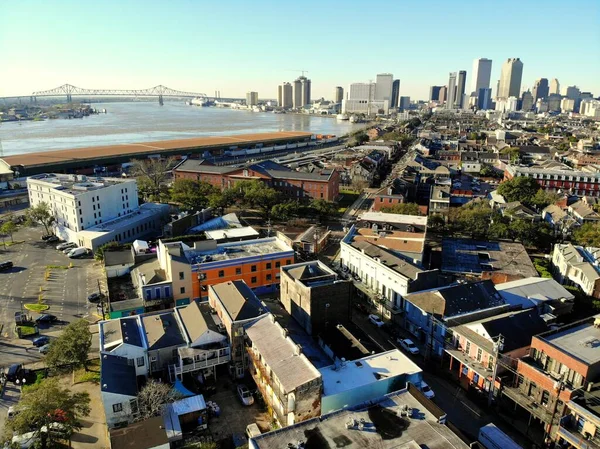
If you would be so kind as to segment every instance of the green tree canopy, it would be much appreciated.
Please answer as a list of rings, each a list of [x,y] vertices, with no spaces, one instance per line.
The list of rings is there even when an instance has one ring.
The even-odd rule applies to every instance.
[[[322,199],[318,199],[310,201],[310,207],[314,212],[321,220],[329,218],[333,216],[337,213],[337,208],[335,204],[331,202],[326,201]]]
[[[540,187],[536,180],[532,178],[519,176],[503,182],[498,186],[497,193],[503,196],[508,202],[519,201],[525,204],[531,204],[531,201],[536,194],[540,189]]]
[[[138,192],[144,191],[146,196],[145,199],[150,198],[159,198],[163,192],[163,184],[166,180],[175,161],[173,158],[160,159],[154,158],[149,158],[145,159],[137,159],[132,161],[132,173],[137,177],[139,185],[142,184],[143,190],[138,186]]]
[[[51,342],[48,352],[45,357],[46,364],[52,368],[58,368],[62,366],[71,364],[74,367],[83,366],[87,369],[87,364],[88,354],[91,348],[92,338],[89,328],[89,324],[86,320],[80,319],[80,320],[70,323],[63,331],[59,337]]]
[[[298,202],[294,201],[289,201],[287,202],[279,203],[273,206],[271,210],[271,217],[277,220],[284,221],[288,220],[293,217],[297,216],[300,210],[300,206]]]
[[[61,386],[57,378],[48,378],[29,387],[24,388],[19,402],[15,406],[17,413],[13,418],[6,421],[4,433],[2,437],[4,442],[10,442],[14,433],[22,434],[33,431],[37,436],[41,437],[42,428],[52,428],[57,422],[60,426],[60,432],[69,436],[75,431],[81,429],[80,418],[88,416],[90,412],[90,401],[88,393],[83,392],[77,393],[71,393],[68,389]],[[56,439],[53,432],[47,432],[46,437],[46,447],[53,447],[53,443]]]
[[[451,209],[450,214],[451,227],[456,232],[469,235],[473,238],[484,238],[487,236],[492,217],[493,212],[487,203],[477,203],[475,204],[467,204],[459,208]]]
[[[12,220],[8,220],[0,226],[0,232],[1,234],[10,236],[12,242],[13,241],[14,242],[13,238],[13,234],[17,231],[18,227],[17,226]]]
[[[382,207],[381,211],[385,213],[401,214],[408,215],[419,215],[420,213],[419,209],[418,204],[414,203],[401,203],[390,206]]]
[[[520,156],[520,153],[518,148],[512,147],[504,147],[499,153],[508,155],[511,162],[515,162],[519,160]]]
[[[49,204],[45,202],[41,202],[36,206],[29,208],[26,214],[27,221],[30,223],[36,223],[41,224],[45,227],[46,235],[50,234],[50,228],[55,221],[55,217],[53,215]]]
[[[218,192],[218,190],[210,184],[202,181],[198,182],[190,179],[175,179],[171,188],[171,200],[181,205],[184,210],[191,211],[197,211],[206,208],[209,204],[211,195]]]
[[[573,240],[578,244],[584,246],[596,247],[600,247],[600,225],[596,224],[589,223],[585,223],[580,227],[573,232]]]

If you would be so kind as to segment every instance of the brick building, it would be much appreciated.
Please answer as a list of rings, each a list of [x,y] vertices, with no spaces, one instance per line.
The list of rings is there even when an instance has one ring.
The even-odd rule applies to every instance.
[[[206,160],[188,159],[175,167],[173,173],[175,179],[189,179],[206,182],[221,189],[230,188],[237,182],[245,180],[259,180],[281,193],[289,199],[322,199],[328,201],[335,201],[339,195],[339,173],[333,169],[324,169],[310,173],[295,171],[272,161],[262,161],[242,167],[219,166],[211,165]]]
[[[515,166],[511,165],[506,168],[504,174],[504,179],[507,180],[517,176],[531,177],[536,180],[543,189],[555,192],[559,190],[563,192],[570,192],[575,195],[580,196],[592,196],[596,197],[600,196],[600,173],[589,173],[582,171],[566,168],[550,168],[540,165],[535,165],[528,167]]]

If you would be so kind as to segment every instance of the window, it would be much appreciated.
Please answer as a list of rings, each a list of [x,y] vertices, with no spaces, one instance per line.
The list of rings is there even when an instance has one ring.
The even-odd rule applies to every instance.
[[[145,365],[145,361],[144,357],[140,357],[136,358],[136,365],[139,367],[141,367]]]
[[[257,282],[257,277],[252,277],[251,279],[251,283],[254,284]]]
[[[291,264],[291,260],[286,260],[286,265],[290,265]]]
[[[183,294],[185,293],[185,287],[181,287],[180,289],[180,293]]]
[[[237,269],[236,267],[236,275],[240,275],[242,273],[242,269],[238,267]]]
[[[482,356],[482,350],[483,349],[479,348],[477,350],[477,359],[480,363],[481,362]]]
[[[218,277],[222,278],[223,276],[224,278],[224,270],[219,270],[218,275]]]
[[[549,392],[545,390],[544,390],[542,394],[541,403],[544,407],[545,406],[548,404],[549,400]]]
[[[267,274],[266,276],[266,280],[269,281],[272,279],[272,275],[271,274]]]
[[[184,280],[185,277],[184,272],[179,272],[179,278],[180,280]]]
[[[114,413],[122,412],[123,410],[122,403],[116,403],[118,404],[113,404],[112,408]]]
[[[465,351],[468,356],[470,353],[471,344],[470,341],[467,341],[466,344]]]
[[[257,271],[257,267],[256,265],[252,265],[251,268],[251,272],[255,272]]]
[[[266,263],[266,269],[271,269],[272,267],[272,263],[268,262],[270,263]]]
[[[275,264],[275,267],[278,268],[280,267],[280,263],[278,260]]]

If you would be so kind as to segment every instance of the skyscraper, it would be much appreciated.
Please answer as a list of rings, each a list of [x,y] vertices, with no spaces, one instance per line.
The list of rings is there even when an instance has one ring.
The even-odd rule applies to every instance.
[[[343,87],[339,86],[336,86],[334,90],[334,102],[337,103],[341,103],[343,99],[344,90]]]
[[[401,80],[397,79],[393,81],[392,87],[392,91],[390,104],[390,108],[397,108],[399,105],[399,99],[400,81]]]
[[[390,101],[390,106],[395,106],[391,104],[391,100],[393,87],[393,75],[389,73],[384,73],[380,74],[377,74],[376,81],[375,93],[374,100],[386,100]]]
[[[399,107],[402,111],[406,110],[410,108],[410,97],[408,96],[401,96],[399,102]]]
[[[549,93],[549,89],[548,80],[545,78],[540,78],[534,83],[532,95],[533,95],[534,101],[536,101],[541,98],[544,99],[548,97]]]
[[[279,107],[283,108],[288,109],[293,107],[293,90],[292,85],[288,82],[284,82],[278,88],[278,101]]]
[[[568,86],[565,93],[567,98],[576,100],[580,98],[581,94],[581,93],[580,89],[576,86]]]
[[[549,87],[549,94],[560,94],[560,85],[558,79],[555,78],[551,80]]]
[[[299,109],[311,103],[311,81],[303,76],[301,76],[295,80],[293,84],[293,109]]]
[[[471,84],[471,93],[478,95],[479,90],[483,88],[489,88],[490,84],[492,61],[491,59],[484,58],[474,59],[473,68]]]
[[[303,106],[312,104],[311,103],[311,80],[306,78],[307,77],[301,77],[302,91]]]
[[[438,100],[441,103],[447,100],[447,86],[440,86]]]
[[[462,109],[464,105],[464,99],[466,80],[466,71],[462,70],[458,72],[458,81],[457,86],[456,97],[454,101],[457,109]]]
[[[450,72],[447,93],[446,109],[453,109],[454,107],[455,100],[456,84],[456,79],[457,73],[455,72]]]
[[[534,98],[530,91],[528,90],[522,94],[521,101],[521,110],[526,112],[530,111],[533,107],[534,103],[535,103]]]
[[[250,91],[252,92],[247,92],[246,97],[246,102],[247,106],[254,106],[258,104],[258,93],[256,92],[254,92]]]
[[[302,84],[300,78],[297,78],[293,83],[293,109],[297,109],[303,106],[302,97]]]
[[[488,110],[492,108],[491,99],[491,90],[488,86],[487,88],[480,88],[477,92],[477,110]]]
[[[440,90],[441,90],[443,86],[431,86],[430,89],[429,101],[443,101],[443,98],[440,98]]]
[[[508,58],[502,66],[499,90],[497,94],[498,99],[499,98],[519,97],[522,79],[523,65],[522,61],[518,58]]]

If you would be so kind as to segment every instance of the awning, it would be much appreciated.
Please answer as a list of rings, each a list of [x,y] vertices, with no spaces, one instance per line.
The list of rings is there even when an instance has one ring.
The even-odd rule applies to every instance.
[[[459,350],[446,348],[445,351],[452,357],[461,363],[474,371],[479,375],[487,379],[491,379],[493,375],[493,371],[487,368],[479,362],[472,359]]]
[[[198,395],[190,397],[172,403],[171,406],[174,413],[178,416],[206,409],[206,404],[204,400],[203,395]]]
[[[175,382],[174,387],[175,390],[184,397],[189,397],[194,396],[194,393],[193,393],[186,388],[178,378]]]

